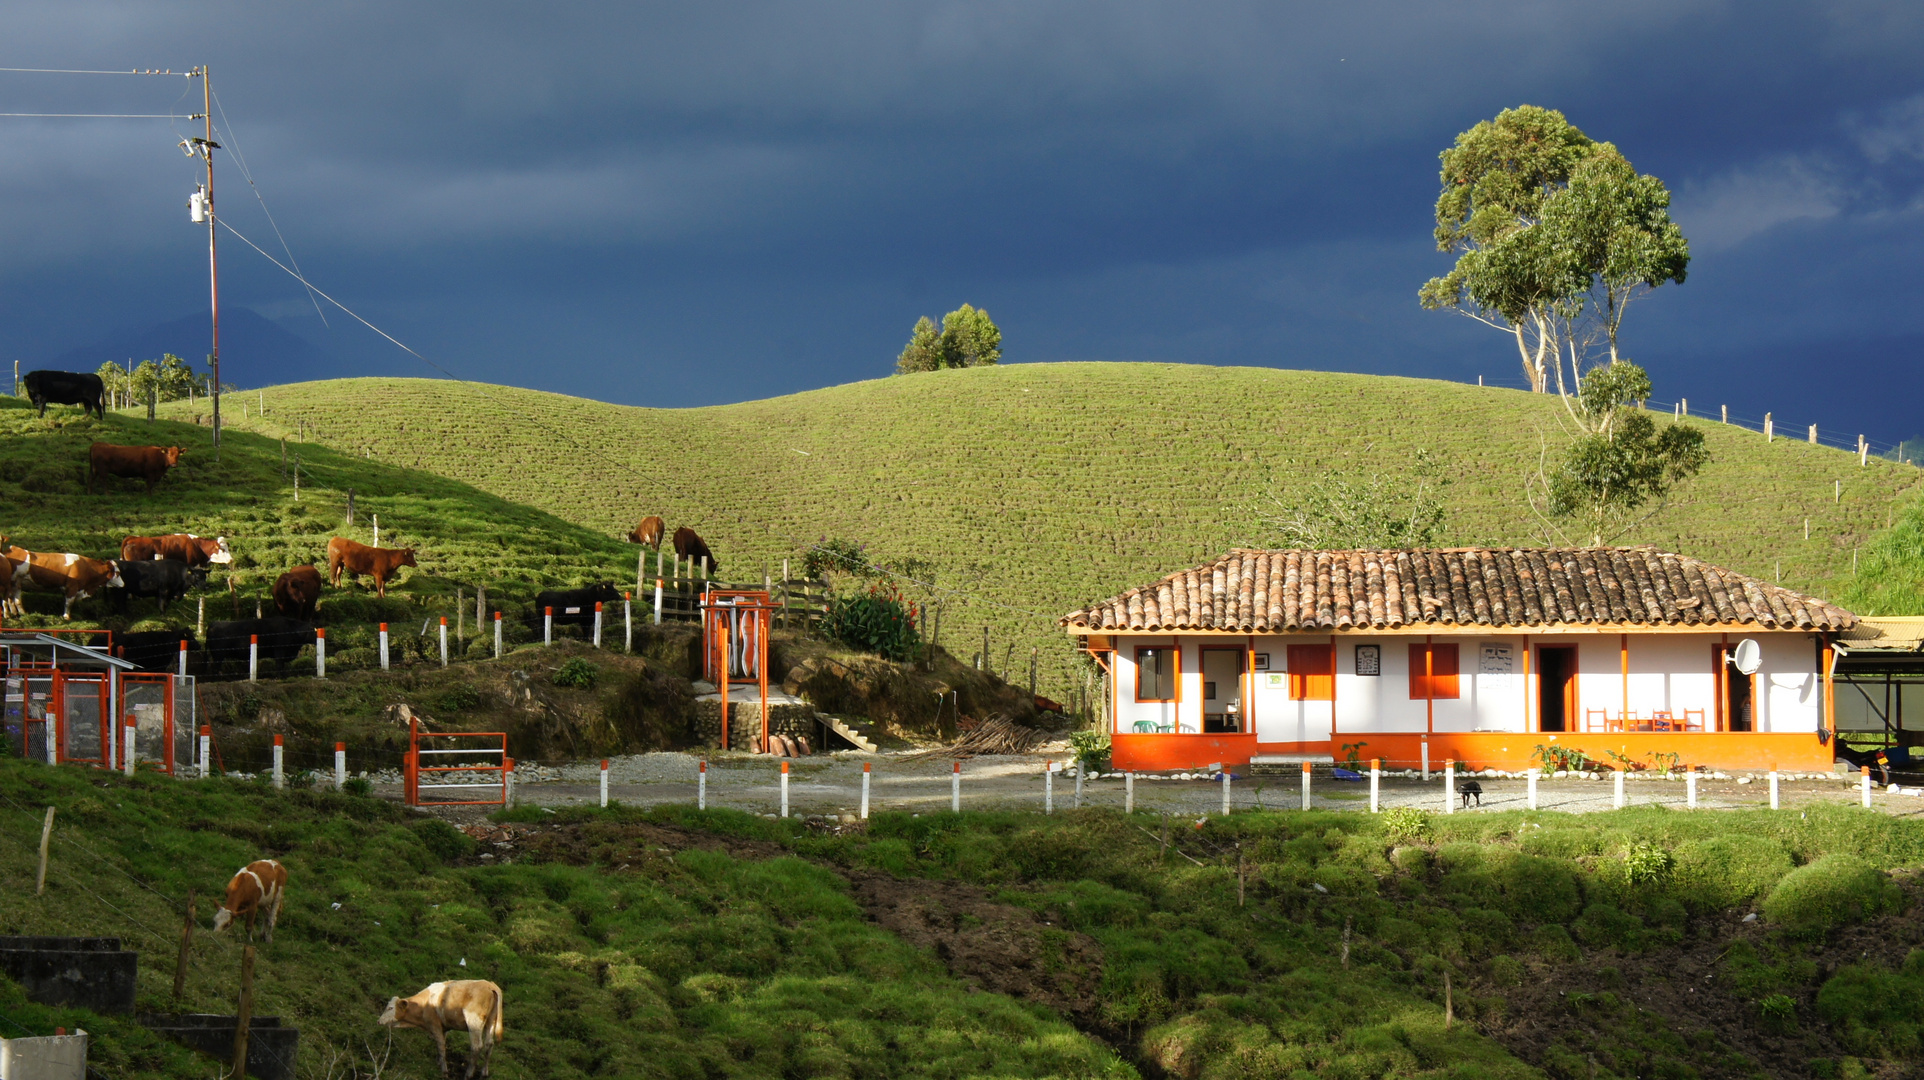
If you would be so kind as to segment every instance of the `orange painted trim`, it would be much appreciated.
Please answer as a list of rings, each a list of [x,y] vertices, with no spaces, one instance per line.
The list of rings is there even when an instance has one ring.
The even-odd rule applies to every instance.
[[[1628,634],[1622,634],[1620,638],[1621,692],[1620,716],[1626,717],[1630,714],[1628,688],[1629,672],[1628,641]]]
[[[1135,669],[1134,704],[1172,704],[1177,706],[1178,721],[1182,696],[1183,657],[1180,640],[1167,645],[1135,645],[1132,659]],[[1141,656],[1144,651],[1155,652],[1159,651],[1173,653],[1175,662],[1173,680],[1174,696],[1169,698],[1145,698],[1141,696]]]
[[[1525,729],[1532,732],[1540,730],[1540,691],[1533,694],[1531,663],[1531,646],[1530,637],[1526,633],[1523,637],[1522,662],[1522,683],[1524,696],[1523,711]],[[1537,704],[1537,714],[1533,719],[1532,710],[1533,699]]]
[[[1386,768],[1414,768],[1419,764],[1423,741],[1429,740],[1433,760],[1440,757],[1456,761],[1466,770],[1495,769],[1518,771],[1539,765],[1533,750],[1540,742],[1582,751],[1595,761],[1606,761],[1602,752],[1609,750],[1646,761],[1655,753],[1677,753],[1681,764],[1727,771],[1764,770],[1773,767],[1790,771],[1830,772],[1833,762],[1831,747],[1819,743],[1813,733],[1479,733],[1370,733],[1367,738],[1371,754],[1382,759]],[[1118,771],[1147,771],[1191,769],[1219,762],[1230,767],[1245,765],[1257,753],[1334,755],[1336,742],[1258,743],[1253,735],[1119,734],[1112,736],[1112,758]]]
[[[1227,767],[1247,765],[1252,755],[1257,752],[1257,742],[1254,734],[1117,734],[1112,734],[1111,751],[1113,766],[1117,771],[1157,771],[1199,768],[1206,765],[1220,763]]]

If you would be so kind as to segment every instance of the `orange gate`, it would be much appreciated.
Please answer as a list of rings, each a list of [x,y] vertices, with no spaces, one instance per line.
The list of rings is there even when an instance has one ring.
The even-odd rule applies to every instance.
[[[506,732],[452,732],[438,733],[421,731],[417,720],[410,720],[410,744],[404,768],[404,801],[409,806],[506,805],[509,778],[514,761],[506,755]],[[433,779],[436,775],[455,773],[495,773],[496,779],[484,782],[422,783],[423,773]],[[477,789],[496,793],[496,798],[456,799],[435,798],[423,803],[421,795],[423,791],[472,791]],[[422,740],[475,740],[480,744],[423,748]],[[479,762],[450,762],[457,755],[480,758]],[[420,761],[424,755],[432,757],[436,764],[424,765]]]
[[[711,589],[702,596],[704,674],[718,687],[721,713],[721,748],[730,750],[730,681],[753,682],[759,687],[761,714],[761,733],[755,749],[767,753],[769,718],[768,689],[768,640],[775,606],[768,591]]]

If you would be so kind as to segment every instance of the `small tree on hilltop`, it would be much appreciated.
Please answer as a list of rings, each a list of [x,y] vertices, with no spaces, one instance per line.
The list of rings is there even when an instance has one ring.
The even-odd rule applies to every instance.
[[[927,316],[919,319],[913,328],[910,340],[897,361],[897,374],[998,364],[1001,353],[1001,333],[985,311],[966,304],[944,316],[940,331]]]
[[[1678,422],[1659,427],[1638,403],[1648,397],[1652,384],[1643,369],[1627,360],[1592,369],[1583,380],[1573,414],[1579,425],[1579,435],[1564,452],[1561,462],[1542,479],[1549,516],[1567,521],[1587,535],[1592,547],[1618,538],[1662,508],[1674,486],[1697,474],[1711,460],[1701,430]],[[1538,499],[1533,491],[1530,503],[1536,508]]]

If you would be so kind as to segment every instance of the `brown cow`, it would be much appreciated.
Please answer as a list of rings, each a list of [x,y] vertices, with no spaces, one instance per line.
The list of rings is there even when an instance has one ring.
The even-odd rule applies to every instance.
[[[229,564],[234,560],[226,537],[204,538],[194,534],[169,534],[155,537],[131,536],[124,538],[121,547],[122,560],[141,562],[157,559],[172,559],[182,561],[190,568],[207,564]]]
[[[690,559],[692,565],[696,559],[707,558],[708,571],[711,576],[719,574],[719,565],[704,541],[693,529],[679,526],[673,535],[673,544],[678,556]]]
[[[665,526],[662,518],[654,515],[641,520],[635,528],[628,534],[627,539],[631,542],[648,546],[658,552],[664,536]]]
[[[394,1028],[427,1030],[436,1042],[443,1079],[449,1076],[445,1032],[452,1030],[466,1030],[470,1040],[470,1053],[464,1075],[469,1080],[476,1076],[489,1077],[492,1050],[503,1034],[503,996],[499,985],[485,980],[458,980],[433,984],[409,998],[392,997],[378,1022]]]
[[[20,598],[23,588],[30,584],[37,590],[63,592],[65,599],[63,618],[70,619],[72,606],[76,600],[86,599],[105,587],[121,587],[124,583],[114,562],[88,558],[68,553],[34,553],[14,545],[6,551],[5,557],[12,565],[7,607],[16,615],[24,614]]]
[[[330,539],[327,550],[330,582],[334,587],[339,587],[343,570],[352,575],[369,574],[374,577],[378,595],[384,599],[387,580],[399,567],[416,567],[415,549],[411,547],[395,549],[371,547],[346,538],[335,537]]]
[[[92,494],[95,478],[100,476],[140,478],[146,481],[149,495],[166,472],[177,464],[183,451],[180,447],[124,446],[95,442],[90,446],[90,466],[87,491]]]
[[[292,568],[278,577],[272,588],[272,596],[276,608],[281,614],[290,618],[306,620],[313,618],[317,609],[323,581],[318,570],[311,564]]]
[[[274,859],[252,861],[235,874],[227,886],[226,898],[216,913],[213,922],[213,931],[219,932],[238,919],[245,919],[251,940],[256,915],[262,912],[266,914],[265,940],[270,942],[284,899],[287,877],[286,869]]]

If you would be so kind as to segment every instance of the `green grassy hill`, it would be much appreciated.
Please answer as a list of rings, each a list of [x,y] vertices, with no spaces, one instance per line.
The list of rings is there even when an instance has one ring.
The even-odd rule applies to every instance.
[[[618,406],[534,391],[434,380],[362,379],[291,385],[231,398],[232,432],[308,438],[327,468],[389,466],[397,477],[436,474],[509,502],[530,505],[576,526],[560,571],[590,560],[617,581],[634,572],[632,550],[587,539],[617,537],[649,513],[698,529],[716,550],[728,578],[756,579],[827,535],[865,540],[881,561],[909,555],[933,560],[949,599],[942,636],[964,658],[987,623],[994,666],[1042,647],[1045,692],[1060,693],[1081,677],[1053,620],[1068,610],[1244,543],[1273,543],[1245,510],[1253,501],[1332,470],[1407,477],[1417,450],[1429,449],[1448,463],[1451,541],[1532,544],[1545,539],[1522,494],[1542,455],[1567,438],[1557,399],[1448,382],[1252,368],[1082,363],[1019,365],[895,377],[728,406],[669,410]],[[1924,472],[1883,460],[1859,467],[1853,454],[1698,419],[1715,461],[1671,506],[1627,540],[1657,544],[1830,598],[1850,588],[1854,552],[1915,499]],[[344,485],[347,472],[321,472],[329,485]],[[1918,602],[1901,595],[1879,599],[1888,606]]]

